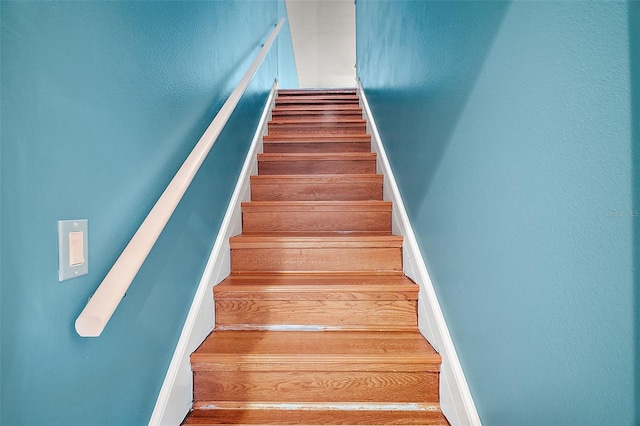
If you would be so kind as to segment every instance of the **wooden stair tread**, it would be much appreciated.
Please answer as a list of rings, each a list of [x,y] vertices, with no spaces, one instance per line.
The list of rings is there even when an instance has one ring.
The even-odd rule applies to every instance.
[[[347,233],[352,234],[371,233],[391,235],[391,223],[392,203],[384,201],[366,200],[364,201],[257,201],[243,202],[241,206],[242,210],[243,230],[244,235],[260,233],[284,233],[296,235],[306,232],[316,235],[324,235],[328,232]]]
[[[364,201],[252,201],[242,203],[243,234],[267,233],[280,233],[297,234],[301,232],[309,232],[315,235],[322,234],[326,232],[353,233],[367,232],[387,235],[391,235],[392,226],[391,222],[392,204],[385,201],[368,200]]]
[[[366,120],[362,119],[362,117],[342,116],[321,116],[310,118],[291,116],[285,117],[273,117],[271,121],[268,122],[269,126],[275,125],[280,126],[298,125],[300,124],[317,125],[324,124],[322,125],[341,127],[344,125],[354,125],[366,126]]]
[[[276,99],[276,104],[313,102],[332,103],[336,104],[337,103],[348,102],[359,103],[359,100],[356,94],[346,93],[348,94],[330,94],[326,95],[320,94],[310,94],[303,96],[278,96]]]
[[[242,362],[281,363],[285,361],[297,364],[313,364],[320,361],[324,364],[334,363],[337,370],[345,363],[356,363],[371,362],[400,365],[423,364],[438,366],[442,361],[440,356],[419,332],[385,332],[339,331],[310,332],[305,331],[214,331],[191,356],[194,371],[207,368],[206,364],[224,359]]]
[[[332,111],[320,110],[308,110],[304,109],[286,110],[276,110],[272,111],[272,120],[279,121],[288,121],[292,120],[294,121],[303,119],[312,121],[322,120],[331,121],[335,121],[343,119],[362,119],[362,109],[353,108],[348,110],[336,110]]]
[[[410,300],[417,300],[418,288],[414,285],[396,286],[371,284],[366,286],[360,285],[335,284],[309,285],[300,284],[294,285],[252,284],[239,285],[224,281],[214,287],[214,294],[219,298],[229,298],[248,297],[275,300],[290,300],[288,298],[318,300],[379,300],[383,296],[393,294],[394,298]]]
[[[324,135],[317,135],[311,134],[307,135],[293,134],[274,134],[262,136],[265,143],[280,143],[303,142],[371,142],[371,136],[367,134],[341,135],[334,135],[330,134]]]
[[[372,235],[369,233],[344,233],[326,232],[322,234],[301,232],[299,233],[273,233],[263,234],[257,233],[249,235],[243,234],[230,238],[230,245],[232,250],[236,248],[263,248],[286,247],[292,248],[309,247],[327,248],[350,247],[355,248],[378,247],[402,247],[403,237],[391,235],[387,236]]]
[[[348,152],[346,153],[266,153],[258,154],[258,161],[302,161],[306,160],[325,161],[336,161],[365,160],[370,161],[376,159],[376,153],[362,153],[358,152],[356,153]]]
[[[268,134],[275,135],[285,134],[294,135],[300,134],[325,136],[338,135],[366,135],[366,126],[359,123],[347,123],[337,126],[324,122],[319,122],[317,123],[297,123],[289,125],[288,124],[282,125],[277,123],[268,125]]]
[[[419,288],[415,283],[405,276],[356,275],[352,276],[339,275],[313,276],[299,274],[283,275],[272,274],[256,275],[239,275],[230,275],[213,288],[217,299],[245,297],[278,300],[283,298],[337,300],[379,300],[385,297],[389,300],[394,299],[417,300]]]
[[[330,174],[308,175],[274,175],[257,175],[251,176],[251,196],[253,200],[297,200],[304,201],[357,200],[382,200],[382,194],[383,176],[375,174]]]
[[[268,134],[288,134],[297,133],[324,134],[328,135],[337,134],[366,134],[366,124],[358,122],[346,122],[339,125],[329,121],[297,121],[295,122],[271,122],[268,126]]]
[[[286,232],[282,233],[271,232],[266,234],[255,233],[245,234],[230,238],[231,258],[231,274],[248,273],[263,273],[267,272],[324,274],[331,273],[353,273],[402,274],[402,237],[367,233],[307,232],[294,233]]]
[[[371,152],[371,145],[369,141],[364,142],[354,141],[340,141],[336,142],[330,141],[299,142],[288,141],[283,143],[273,143],[265,142],[263,146],[263,152],[268,153],[315,153],[338,152]]]
[[[258,154],[258,174],[273,175],[293,174],[297,175],[304,174],[355,174],[376,173],[376,154],[367,152],[318,153],[313,152],[311,153],[287,152],[285,153],[266,153]]]
[[[269,211],[286,211],[290,212],[301,211],[334,211],[338,210],[349,211],[391,211],[392,207],[392,203],[387,201],[371,200],[366,200],[362,201],[253,201],[243,202],[241,205],[244,211],[254,210]]]
[[[234,404],[214,403],[208,401],[194,405],[194,411],[184,424],[205,425],[237,424],[254,425],[284,425],[288,424],[319,425],[401,425],[449,426],[441,412],[439,404],[396,404],[395,406],[378,404],[379,408],[374,404],[346,404],[336,405],[324,404],[329,407],[324,409],[322,404],[250,404],[239,402]],[[406,405],[408,409],[401,409]]]
[[[311,94],[356,94],[358,89],[351,87],[346,87],[344,88],[320,88],[298,89],[278,89],[278,96],[284,95],[295,96],[305,96]]]
[[[214,293],[218,299],[244,298],[276,300],[299,300],[303,299],[310,300],[379,300],[383,297],[390,299],[417,300],[418,288],[414,286],[396,287],[385,285],[375,285],[359,286],[340,284],[306,285],[293,285],[247,284],[239,286],[223,281],[215,287]]]
[[[304,98],[286,98],[276,99],[275,106],[294,105],[298,106],[319,105],[350,105],[359,106],[359,100],[354,97],[345,97],[341,99],[338,98],[334,99],[329,99],[321,97],[306,97]]]
[[[272,274],[248,275],[231,275],[214,287],[214,292],[223,282],[234,287],[265,285],[277,287],[307,286],[340,285],[353,287],[368,286],[391,286],[404,289],[417,288],[417,285],[409,278],[405,276],[384,276],[369,274],[346,275],[342,274],[330,274],[318,276],[311,276],[307,274],[289,274],[285,275],[274,273]]]
[[[214,287],[217,320],[216,330],[264,330],[269,329],[344,330],[417,331],[416,309],[419,287],[405,276],[355,276],[341,275],[325,276],[293,274],[289,276],[280,275],[251,275],[240,274],[230,276]]]
[[[369,299],[331,300],[301,298],[297,300],[265,299],[255,299],[249,302],[230,298],[216,301],[216,307],[218,320],[214,331],[267,331],[282,332],[295,331],[314,332],[337,331],[374,332],[413,332],[418,330],[415,314],[415,300],[404,299],[384,300]],[[357,314],[351,316],[347,311],[357,309]],[[291,293],[295,298],[300,294]],[[366,369],[370,367],[359,367]]]
[[[285,130],[291,128],[299,127],[303,126],[308,127],[329,127],[334,129],[349,128],[366,128],[366,121],[361,118],[346,118],[344,117],[339,120],[329,119],[331,118],[321,119],[312,119],[300,117],[292,117],[288,120],[281,120],[277,118],[272,119],[268,124],[269,132],[273,129],[281,129]]]
[[[383,175],[375,174],[318,174],[316,175],[254,175],[250,177],[251,182],[277,184],[288,184],[292,183],[307,184],[318,184],[341,183],[349,184],[353,183],[366,182],[382,183],[384,178]]]
[[[330,114],[348,112],[355,112],[362,113],[362,108],[357,104],[337,104],[333,105],[329,104],[325,105],[276,105],[272,111],[272,115],[289,114],[316,112],[321,113]]]
[[[264,136],[263,141],[264,153],[315,153],[320,154],[333,152],[337,153],[356,152],[371,153],[371,136],[363,132],[361,133],[350,133],[342,134],[318,133],[314,134],[302,133],[277,133]]]

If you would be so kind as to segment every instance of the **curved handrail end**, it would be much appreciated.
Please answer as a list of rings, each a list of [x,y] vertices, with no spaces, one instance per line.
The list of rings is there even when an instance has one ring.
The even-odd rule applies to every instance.
[[[78,317],[75,322],[75,328],[77,333],[82,337],[99,337],[107,324],[100,318],[98,316],[85,314]]]

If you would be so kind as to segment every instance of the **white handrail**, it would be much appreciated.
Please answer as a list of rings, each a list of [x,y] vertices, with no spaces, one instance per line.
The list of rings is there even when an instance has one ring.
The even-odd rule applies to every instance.
[[[222,107],[165,190],[108,273],[75,322],[75,329],[81,337],[96,337],[100,335],[132,282],[200,167],[224,127],[277,36],[286,19],[282,18],[273,30],[252,64]]]

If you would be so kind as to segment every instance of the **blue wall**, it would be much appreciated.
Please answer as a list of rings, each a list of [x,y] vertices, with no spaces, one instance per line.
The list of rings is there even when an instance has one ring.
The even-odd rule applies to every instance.
[[[277,78],[295,86],[291,44],[287,28],[282,42],[270,53],[117,311],[99,339],[78,338],[72,325],[82,308],[259,50],[285,8],[279,1],[139,2],[2,2],[1,11],[1,103],[1,337],[1,424],[118,425],[145,424],[149,418],[200,277],[202,273],[271,84]],[[90,271],[86,276],[63,282],[57,280],[57,220],[88,218]]]
[[[638,174],[632,170],[632,122],[638,139],[638,60],[630,78],[630,39],[638,47],[638,7],[624,2],[551,2],[379,1],[357,0],[357,61],[359,74],[375,116],[481,418],[485,425],[628,425],[634,422],[634,229],[638,236]],[[637,100],[631,109],[631,87]]]

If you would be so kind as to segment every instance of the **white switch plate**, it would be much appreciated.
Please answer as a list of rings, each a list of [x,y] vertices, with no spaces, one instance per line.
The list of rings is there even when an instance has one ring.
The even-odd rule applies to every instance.
[[[84,275],[88,273],[88,219],[79,219],[77,220],[64,220],[58,221],[58,238],[59,260],[59,282]]]

